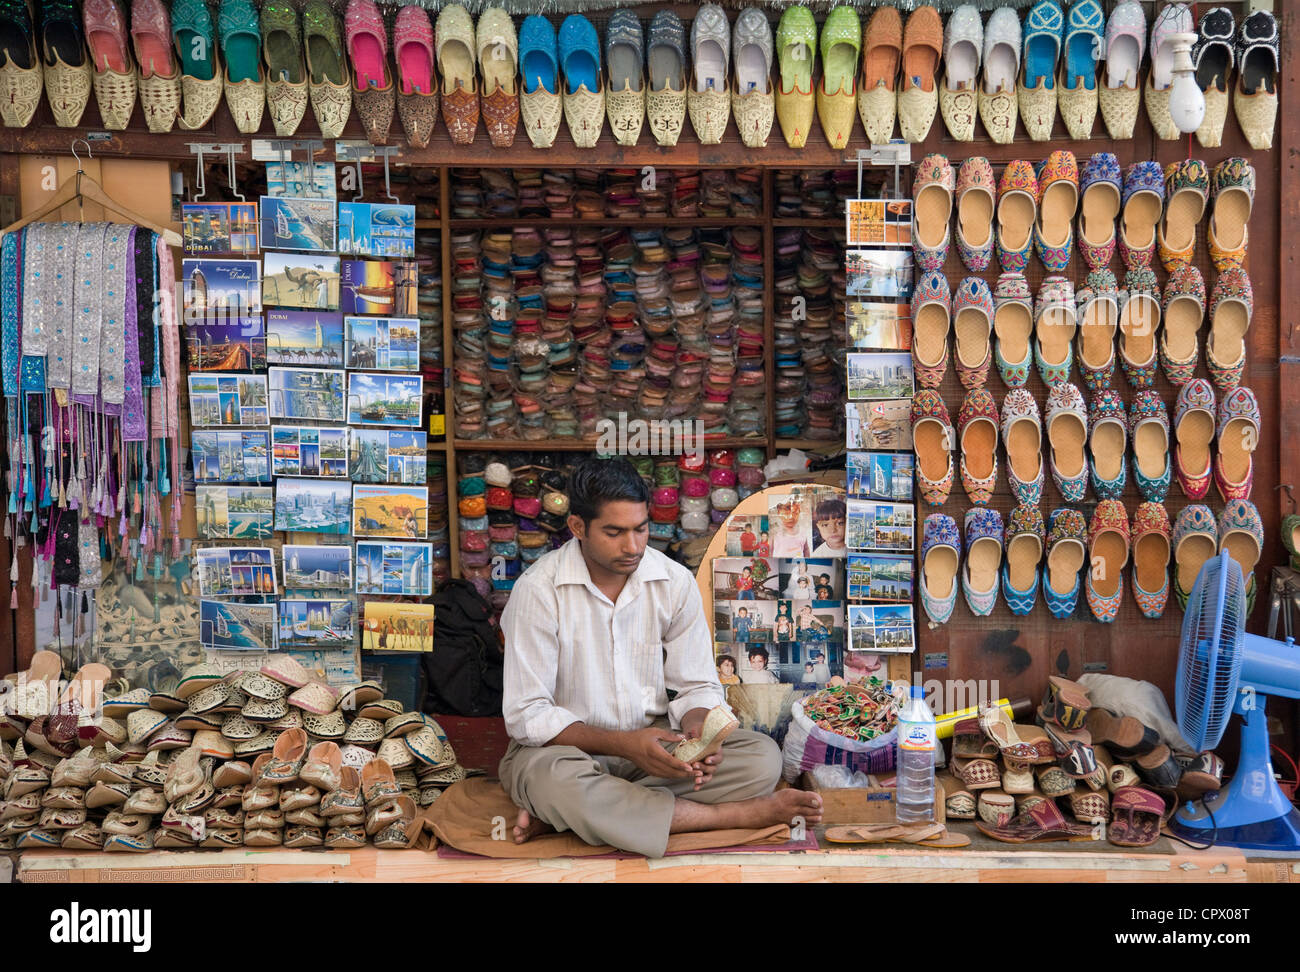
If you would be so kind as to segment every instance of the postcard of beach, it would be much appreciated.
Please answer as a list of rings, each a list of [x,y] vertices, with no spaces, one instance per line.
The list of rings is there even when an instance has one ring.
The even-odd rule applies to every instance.
[[[349,425],[419,427],[422,401],[422,379],[420,375],[408,376],[356,373],[348,373],[347,421]]]
[[[334,253],[336,249],[336,208],[334,200],[285,197],[260,197],[260,241],[264,249],[300,250],[321,253]]]
[[[234,323],[259,315],[262,309],[261,263],[257,260],[215,259],[183,259],[182,264],[182,293],[184,320],[187,325],[199,321],[214,321]]]
[[[268,425],[267,380],[266,375],[251,375],[206,372],[188,375],[190,400],[191,422],[194,428],[236,426],[264,426]]]
[[[183,248],[186,256],[215,257],[229,256],[240,257],[254,257],[259,251],[257,204],[245,202],[181,203]]]
[[[315,479],[281,478],[276,480],[275,530],[345,535],[350,532],[351,510],[350,484]]]
[[[207,597],[274,595],[277,590],[276,576],[273,552],[269,547],[205,547],[195,549],[196,565],[193,575],[198,585],[200,596]]]
[[[273,534],[274,492],[270,486],[218,486],[196,485],[196,531],[199,539],[268,539]]]
[[[228,432],[194,430],[191,434],[190,452],[195,483],[271,483],[270,454],[270,433],[261,430]]]
[[[362,637],[362,648],[369,650],[433,651],[434,604],[420,603],[368,601],[363,604]]]
[[[200,643],[207,650],[275,651],[276,607],[275,603],[268,604],[210,600],[200,600]]]
[[[356,591],[362,594],[381,594],[405,596],[430,596],[432,592],[432,544],[404,542],[361,542],[356,545]]]
[[[278,642],[281,649],[317,650],[348,647],[355,643],[355,605],[351,599],[281,599],[278,603]]]
[[[353,485],[354,534],[359,537],[392,537],[419,538],[427,535],[428,487],[411,487],[380,485]]]
[[[272,365],[319,366],[340,367],[343,360],[344,332],[342,315],[328,311],[276,309],[266,310],[266,362]]]
[[[422,431],[371,429],[352,429],[350,439],[350,472],[352,480],[359,483],[386,483],[408,485],[421,485],[426,482],[428,465],[427,446],[427,434]]]
[[[283,582],[286,590],[349,590],[352,586],[352,546],[340,544],[316,544],[310,545],[286,544],[282,546],[283,570]]]
[[[344,427],[290,426],[276,425],[272,428],[273,471],[276,476],[307,476],[342,479],[348,479],[348,429]]]
[[[189,371],[263,371],[267,363],[267,346],[263,320],[258,316],[228,322],[196,320],[186,322],[185,330]]]
[[[413,318],[372,318],[348,316],[344,320],[346,333],[345,350],[345,367],[349,369],[372,369],[388,371],[419,372],[420,321]]]
[[[417,263],[368,260],[343,260],[341,266],[340,291],[340,308],[344,314],[414,316],[418,309],[418,268]]]
[[[340,202],[338,217],[338,247],[340,254],[347,256],[406,257],[414,255],[415,231],[415,206],[388,203]]]
[[[343,392],[345,379],[343,370],[328,370],[270,367],[269,372],[269,386],[271,417],[278,418],[333,422],[345,421],[345,413]]]
[[[323,311],[337,311],[339,304],[339,260],[337,256],[311,253],[266,252],[263,259],[262,297],[264,306],[271,307],[309,309]]]

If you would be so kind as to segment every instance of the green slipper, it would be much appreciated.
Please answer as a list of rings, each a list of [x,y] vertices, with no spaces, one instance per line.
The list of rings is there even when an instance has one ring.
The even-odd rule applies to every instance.
[[[216,75],[216,60],[215,39],[211,14],[204,0],[175,0],[171,8],[172,32],[178,55],[182,64],[182,73],[202,81],[211,81]]]
[[[222,51],[226,63],[227,81],[233,84],[261,80],[260,69],[260,34],[258,13],[251,0],[222,0],[219,15],[219,23]]]
[[[816,22],[810,10],[803,6],[793,6],[787,8],[780,19],[777,32],[778,59],[780,64],[782,89],[788,92],[794,90],[810,94],[812,90],[812,77],[816,59],[817,37]]]
[[[261,34],[268,81],[283,81],[297,85],[305,80],[303,61],[302,33],[299,23],[297,9],[284,2],[268,2],[263,5],[261,12]]]
[[[1293,513],[1284,518],[1281,525],[1281,537],[1283,545],[1290,555],[1290,565],[1293,570],[1300,571],[1300,514]]]
[[[861,39],[861,24],[857,13],[852,7],[842,5],[834,8],[827,17],[823,25],[821,35],[821,50],[823,62],[823,89],[827,94],[854,93]]]

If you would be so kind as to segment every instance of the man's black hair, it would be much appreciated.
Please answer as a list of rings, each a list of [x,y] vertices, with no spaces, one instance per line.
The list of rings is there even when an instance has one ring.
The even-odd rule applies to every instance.
[[[751,661],[756,656],[762,657],[765,663],[769,660],[769,653],[765,648],[757,646],[751,646],[748,651],[748,657]]]
[[[650,494],[647,486],[630,462],[622,458],[600,459],[585,456],[574,464],[569,483],[570,513],[580,517],[587,526],[599,515],[601,504],[612,501],[625,501],[650,504]]]

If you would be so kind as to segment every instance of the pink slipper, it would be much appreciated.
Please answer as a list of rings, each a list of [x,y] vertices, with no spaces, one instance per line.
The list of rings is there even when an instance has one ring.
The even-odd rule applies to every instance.
[[[398,69],[401,94],[428,94],[434,90],[433,73],[434,56],[433,31],[428,15],[422,7],[412,5],[401,8],[397,16],[394,29],[394,46]]]
[[[359,91],[365,91],[371,88],[384,88],[388,86],[387,72],[385,68],[387,53],[387,38],[382,17],[374,0],[350,0],[347,7],[345,22],[345,31],[351,62],[355,73],[354,88]]]

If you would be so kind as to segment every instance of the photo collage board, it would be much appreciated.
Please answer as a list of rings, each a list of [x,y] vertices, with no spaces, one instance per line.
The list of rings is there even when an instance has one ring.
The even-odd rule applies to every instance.
[[[795,486],[789,494],[769,496],[767,514],[733,515],[727,522],[723,554],[712,561],[713,619],[716,664],[720,681],[725,684],[790,684],[804,690],[824,687],[830,678],[843,674],[847,644],[847,511],[845,494],[832,486]]]
[[[198,540],[192,555],[201,598],[200,643],[208,651],[432,650],[432,605],[415,603],[432,595],[432,548],[428,535],[427,434],[424,428],[414,206],[339,200],[339,174],[334,163],[267,162],[265,194],[241,203],[184,203],[182,286],[191,424],[189,471],[194,481]]]
[[[915,466],[910,415],[915,379],[912,358],[913,323],[910,304],[916,282],[911,241],[912,205],[909,199],[861,199],[847,201],[845,259],[848,301],[846,311],[849,351],[846,361],[846,542],[845,580],[846,596],[844,676],[851,680],[888,673],[881,656],[915,650],[914,598],[916,581],[916,547]]]

